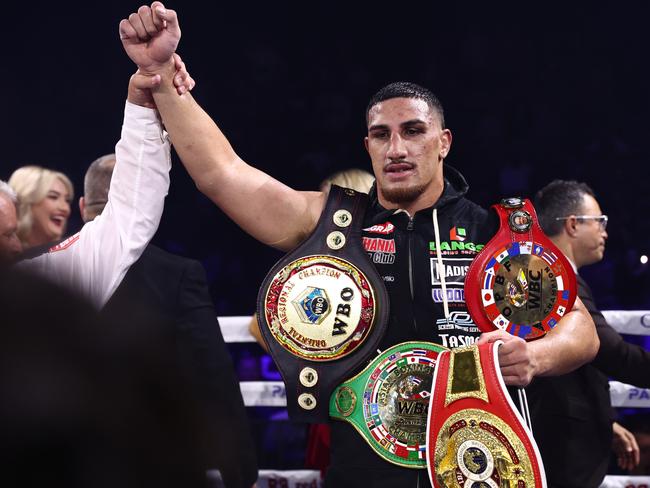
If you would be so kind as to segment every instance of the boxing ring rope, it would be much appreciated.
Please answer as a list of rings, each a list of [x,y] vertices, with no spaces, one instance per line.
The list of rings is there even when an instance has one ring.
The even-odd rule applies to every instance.
[[[602,312],[610,325],[620,333],[634,335],[650,335],[650,310],[640,311],[625,311],[614,310]],[[219,317],[219,320],[224,340],[229,343],[255,342],[254,337],[248,332],[248,326],[251,316],[228,316],[226,317]]]
[[[283,381],[240,381],[240,387],[245,405],[249,407],[286,407],[285,387]],[[257,484],[258,488],[271,488],[316,487],[320,486],[320,472],[309,470],[282,471],[278,470],[260,470],[260,477]],[[618,333],[633,335],[650,336],[650,310],[632,311],[611,310],[602,312],[609,323]],[[650,389],[640,388],[615,381],[610,381],[610,394],[612,406],[622,408],[650,408]],[[248,332],[251,316],[218,317],[225,343],[246,343],[255,342],[254,337]],[[650,488],[650,476],[617,476],[607,475],[600,488]]]

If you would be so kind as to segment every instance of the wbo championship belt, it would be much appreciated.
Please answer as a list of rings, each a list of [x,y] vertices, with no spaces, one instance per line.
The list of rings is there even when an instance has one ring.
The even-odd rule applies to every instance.
[[[466,301],[470,315],[479,328],[485,332],[502,328],[513,335],[529,340],[541,337],[556,325],[565,313],[572,308],[576,297],[576,278],[572,266],[563,254],[542,231],[533,206],[528,199],[508,198],[493,206],[500,220],[500,229],[476,257],[469,267],[465,281]]]
[[[498,349],[503,341],[468,347],[440,354],[433,382],[433,392],[429,407],[427,437],[428,446],[427,465],[430,479],[434,488],[533,488],[546,487],[545,473],[539,451],[531,433],[524,424],[524,420],[514,406],[501,376],[498,361]]]
[[[429,342],[406,342],[389,348],[377,357],[357,375],[341,384],[330,397],[329,412],[333,419],[349,421],[362,437],[379,456],[392,463],[409,468],[426,468],[426,435],[428,407],[434,371],[438,355],[448,349]]]
[[[378,344],[386,329],[389,309],[388,296],[382,280],[362,246],[361,232],[368,195],[332,185],[327,202],[316,229],[306,241],[279,261],[268,273],[258,293],[257,312],[261,333],[282,376],[286,387],[287,405],[290,418],[295,421],[324,422],[328,420],[329,399],[333,389],[376,350]]]

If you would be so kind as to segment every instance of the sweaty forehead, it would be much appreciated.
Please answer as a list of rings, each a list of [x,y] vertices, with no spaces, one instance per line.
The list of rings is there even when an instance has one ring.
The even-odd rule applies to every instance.
[[[398,124],[408,121],[418,119],[429,123],[434,121],[435,119],[432,109],[425,100],[413,98],[392,98],[375,104],[370,110],[368,114],[368,126],[377,125],[389,125]]]

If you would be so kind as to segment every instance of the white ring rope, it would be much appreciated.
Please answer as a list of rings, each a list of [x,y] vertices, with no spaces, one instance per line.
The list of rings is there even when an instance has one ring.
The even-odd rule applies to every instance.
[[[610,325],[620,333],[635,335],[650,335],[650,310],[625,311],[615,310],[611,310],[602,312]],[[228,343],[255,342],[255,338],[249,333],[248,328],[251,318],[250,316],[225,316],[218,318],[224,339]]]
[[[648,310],[625,311],[615,310],[611,310],[602,312],[608,322],[614,329],[623,334],[640,335],[650,335],[650,311]]]
[[[283,381],[241,381],[240,386],[245,406],[250,407],[264,406],[269,407],[286,407],[285,387]],[[275,488],[280,486],[284,488],[315,487],[321,486],[320,472],[316,470],[260,470],[257,488]],[[650,335],[650,311],[624,311],[612,310],[602,312],[609,324],[620,333],[636,335]],[[610,381],[610,394],[612,406],[619,407],[650,408],[650,389],[639,388],[615,381]],[[244,343],[255,342],[255,338],[247,331],[251,316],[218,317],[225,343]],[[607,475],[599,488],[650,488],[650,476],[621,476]],[[212,477],[215,481],[219,478],[218,473],[212,473]]]
[[[240,384],[245,406],[259,406],[282,407],[286,406],[286,400],[283,383],[279,381],[244,381]],[[611,326],[621,333],[640,335],[650,335],[650,311],[604,311],[603,313]],[[650,389],[639,388],[614,381],[610,381],[610,393],[613,407],[631,407],[650,408]],[[256,342],[248,330],[251,316],[231,316],[227,317],[218,317],[224,339],[228,343],[239,343]]]
[[[245,406],[250,407],[262,406],[273,407],[286,407],[285,387],[282,381],[241,381],[240,386]],[[613,407],[636,408],[650,408],[650,389],[641,388],[614,381],[610,381],[610,395]]]

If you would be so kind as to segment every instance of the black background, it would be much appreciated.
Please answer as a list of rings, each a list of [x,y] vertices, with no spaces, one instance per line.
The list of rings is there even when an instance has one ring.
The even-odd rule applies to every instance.
[[[529,196],[553,178],[582,179],[594,187],[604,212],[610,215],[608,250],[604,262],[584,270],[601,308],[650,308],[649,266],[640,266],[639,255],[650,253],[648,161],[649,49],[648,8],[644,2],[573,3],[534,2],[364,3],[201,2],[185,1],[166,5],[178,11],[183,34],[179,50],[198,84],[193,94],[215,119],[244,159],[298,189],[315,189],[320,180],[334,171],[354,166],[371,170],[362,142],[365,133],[364,112],[369,96],[386,83],[399,80],[415,81],[433,90],[442,101],[455,140],[447,162],[462,171],[470,183],[470,198],[486,206],[511,194]],[[31,162],[64,171],[73,180],[78,198],[85,168],[95,158],[112,150],[119,136],[128,78],[134,68],[123,52],[118,35],[119,20],[138,8],[137,2],[98,3],[16,3],[3,9],[1,75],[3,89],[1,178],[6,180],[15,168]],[[219,315],[245,315],[253,312],[256,289],[278,254],[249,238],[198,192],[180,164],[176,160],[163,221],[154,242],[172,251],[201,260],[207,269]],[[77,231],[81,225],[75,205],[69,231]]]

